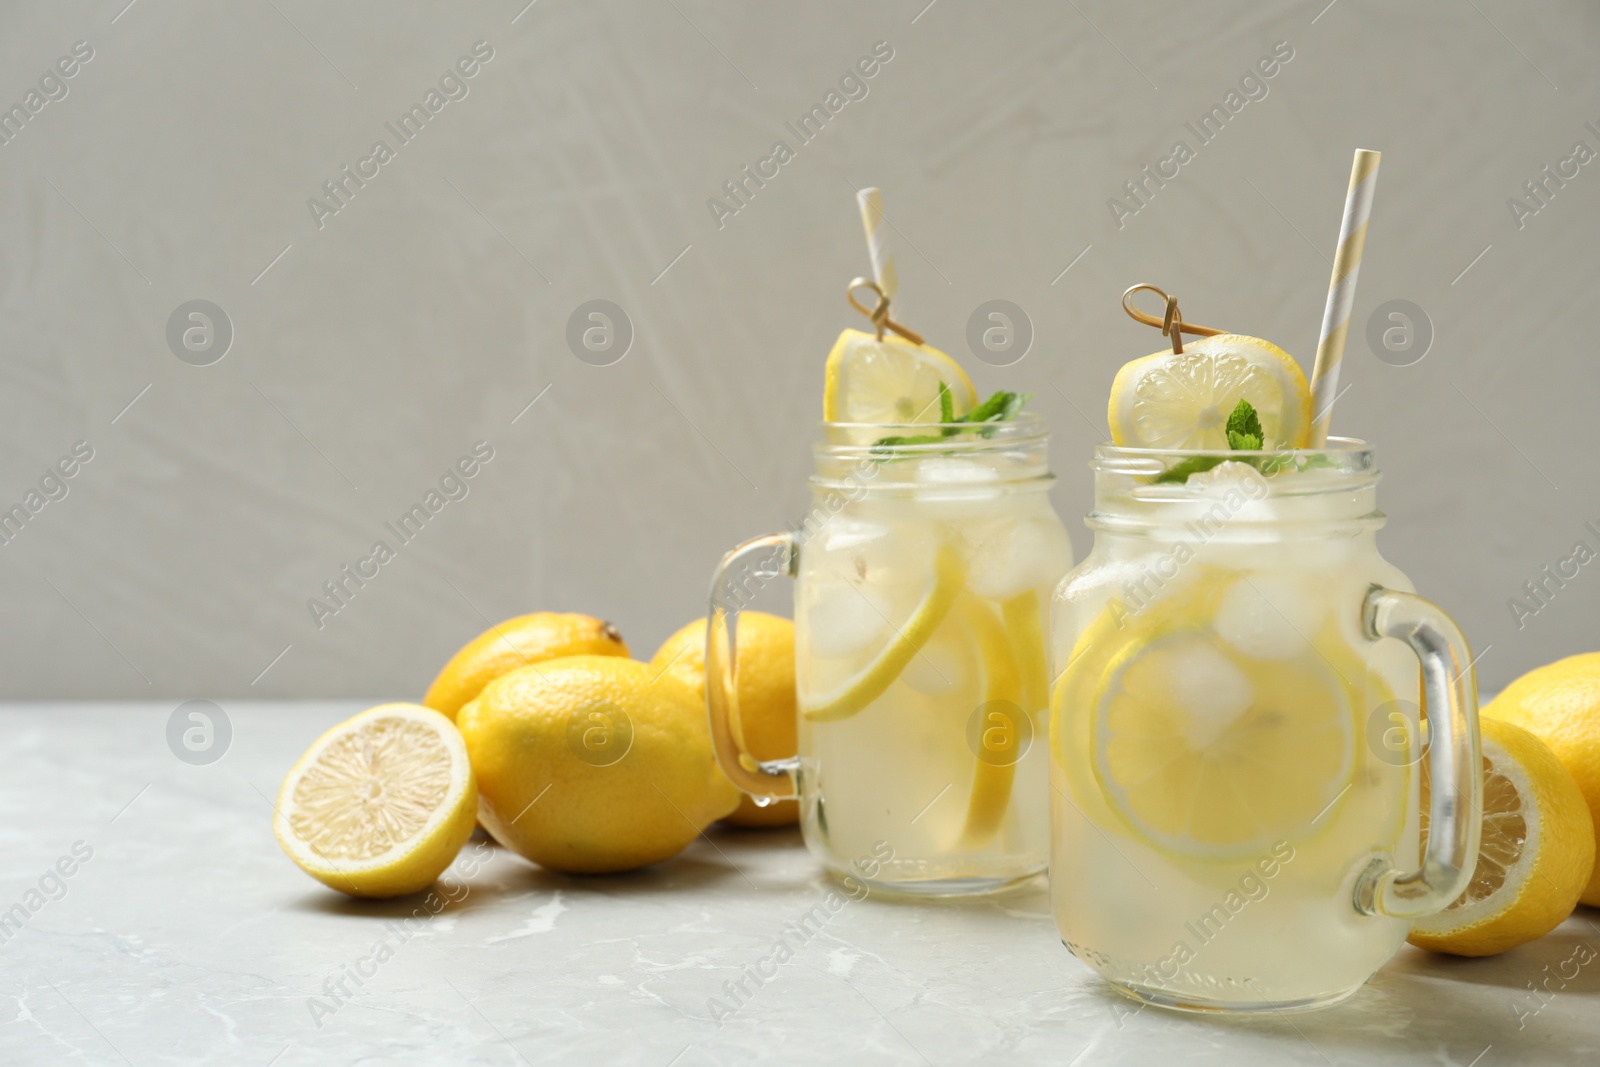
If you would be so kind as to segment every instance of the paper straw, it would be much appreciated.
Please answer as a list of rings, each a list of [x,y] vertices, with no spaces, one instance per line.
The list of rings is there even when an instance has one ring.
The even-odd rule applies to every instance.
[[[1333,404],[1338,394],[1339,369],[1345,345],[1381,153],[1368,150],[1357,150],[1354,159],[1311,384],[1313,419],[1308,447],[1321,448],[1326,446]]]
[[[896,293],[898,281],[894,258],[889,248],[883,217],[881,190],[875,187],[858,190],[857,199],[865,230],[869,254],[875,280],[886,297],[893,298]]]

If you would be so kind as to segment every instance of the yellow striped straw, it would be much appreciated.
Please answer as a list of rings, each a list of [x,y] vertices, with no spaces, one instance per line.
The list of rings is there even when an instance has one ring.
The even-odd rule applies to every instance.
[[[1326,447],[1333,405],[1338,395],[1338,381],[1376,181],[1381,152],[1356,150],[1311,383],[1314,418],[1309,441],[1310,448]]]
[[[897,290],[898,280],[894,258],[888,244],[886,228],[884,224],[881,191],[874,186],[857,191],[857,199],[864,226],[874,278],[886,298],[893,298]]]

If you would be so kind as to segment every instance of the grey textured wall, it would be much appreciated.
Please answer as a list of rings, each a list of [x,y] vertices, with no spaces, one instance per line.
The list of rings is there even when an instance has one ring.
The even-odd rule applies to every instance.
[[[321,4],[307,0],[109,0],[0,7],[0,105],[24,107],[0,153],[0,505],[25,504],[42,479],[54,495],[0,551],[0,693],[5,697],[415,696],[450,651],[491,619],[538,608],[586,611],[616,620],[640,655],[701,609],[709,570],[723,548],[799,515],[827,347],[851,320],[841,288],[866,266],[852,188],[880,184],[899,248],[903,318],[973,366],[979,388],[1030,388],[1054,426],[1055,499],[1084,551],[1088,448],[1103,436],[1104,395],[1117,365],[1160,346],[1117,307],[1122,288],[1145,279],[1177,291],[1190,318],[1272,338],[1310,364],[1352,149],[1385,151],[1335,430],[1377,441],[1386,470],[1384,551],[1467,628],[1486,689],[1556,655],[1600,647],[1600,562],[1584,565],[1520,626],[1507,601],[1582,540],[1600,550],[1596,244],[1600,161],[1531,199],[1522,185],[1600,145],[1600,9],[1585,3],[1047,3],[740,4],[677,0]],[[993,297],[1021,305],[1036,331],[1029,355],[1005,369],[978,364],[963,340],[969,315]],[[595,367],[568,350],[567,319],[593,298],[625,308],[635,335],[625,359]],[[203,367],[179,360],[168,320],[193,299],[220,306],[234,333],[224,358]],[[1365,323],[1391,299],[1424,308],[1436,335],[1425,358],[1370,350]],[[881,40],[894,54],[811,143],[785,130]],[[408,545],[386,531],[481,440],[493,455]],[[1186,130],[1281,41],[1293,54],[1207,145]],[[314,622],[306,600],[382,538],[396,553],[337,614]],[[736,214],[718,219],[706,202],[784,139],[794,155]],[[1196,155],[1141,205],[1121,188],[1182,138]],[[336,213],[307,206],[345,166],[372,174]],[[433,88],[443,104],[409,144],[387,129]],[[81,440],[94,455],[67,480],[45,476]],[[493,57],[439,84],[475,46]],[[81,40],[93,57],[49,77]]]

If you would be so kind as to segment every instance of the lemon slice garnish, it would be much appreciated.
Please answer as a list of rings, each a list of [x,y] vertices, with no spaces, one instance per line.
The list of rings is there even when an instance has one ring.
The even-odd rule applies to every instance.
[[[976,392],[964,369],[946,354],[927,345],[913,345],[890,334],[880,341],[873,334],[847,329],[841,333],[828,358],[825,371],[824,420],[828,422],[890,424],[940,423],[939,383],[943,382],[951,391],[955,416],[963,415],[977,404]]]
[[[1539,938],[1560,924],[1572,911],[1586,885],[1595,854],[1593,824],[1582,795],[1569,772],[1537,737],[1513,724],[1486,717],[1481,719],[1483,759],[1483,803],[1481,844],[1477,864],[1465,892],[1444,911],[1414,922],[1410,942],[1431,951],[1470,956],[1490,955]],[[1426,835],[1428,768],[1423,760],[1423,821]]]
[[[884,649],[865,667],[832,693],[803,705],[802,713],[812,721],[837,721],[859,713],[887,690],[935,632],[964,587],[965,565],[959,549],[952,541],[940,545],[935,555],[933,581],[924,597],[905,624],[898,628]]]
[[[456,727],[441,713],[412,704],[389,704],[371,708],[329,730],[313,743],[284,779],[276,805],[274,833],[285,852],[301,869],[329,886],[359,897],[386,897],[415,892],[427,887],[448,867],[471,834],[476,820],[477,791],[466,748]]]
[[[1222,334],[1187,343],[1183,353],[1161,352],[1129,362],[1118,373],[1112,385],[1108,415],[1113,444],[1120,446],[1182,450],[1228,450],[1226,422],[1241,398],[1250,402],[1262,422],[1265,450],[1306,447],[1312,416],[1310,387],[1297,362],[1286,352],[1267,341],[1242,335]]]

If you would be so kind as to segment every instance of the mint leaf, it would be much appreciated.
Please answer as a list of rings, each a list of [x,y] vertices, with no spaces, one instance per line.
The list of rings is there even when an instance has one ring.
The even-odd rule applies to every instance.
[[[1227,420],[1225,432],[1229,447],[1236,451],[1260,451],[1263,445],[1264,432],[1255,409],[1247,400],[1241,398]],[[1182,460],[1154,479],[1154,483],[1184,483],[1192,475],[1211,470],[1223,463],[1226,457],[1216,456],[1197,456]],[[1274,464],[1277,457],[1269,457],[1265,463]],[[1267,468],[1257,464],[1265,473]]]
[[[1016,394],[1003,391],[998,391],[966,414],[955,419],[956,422],[981,423],[1009,417],[1005,413],[1007,405]]]
[[[1224,462],[1224,457],[1216,456],[1194,456],[1180,461],[1153,479],[1153,483],[1185,483],[1191,475],[1209,471]]]
[[[1033,393],[1008,393],[1003,409],[998,421],[1008,421],[1014,419],[1028,401],[1033,397]]]
[[[1229,417],[1226,425],[1227,437],[1232,447],[1237,450],[1259,450],[1264,439],[1264,433],[1258,416],[1252,405],[1246,400],[1241,398]],[[1238,444],[1235,440],[1236,434],[1239,438],[1247,440],[1253,438],[1255,443],[1251,445]]]
[[[1282,452],[1261,459],[1257,466],[1262,474],[1270,476],[1284,470],[1301,471],[1322,468],[1334,468],[1338,466],[1337,462],[1323,454],[1300,454],[1289,448]]]
[[[926,435],[894,435],[881,438],[870,447],[872,452],[889,452],[897,447],[937,443],[944,440],[944,434],[928,434]]]
[[[1247,434],[1229,429],[1227,435],[1230,447],[1235,450],[1244,451],[1259,451],[1262,443],[1260,437],[1254,434]]]
[[[895,459],[894,452],[899,447],[938,443],[946,438],[967,432],[975,432],[986,439],[996,432],[995,423],[1013,420],[1033,394],[1022,394],[1006,391],[998,391],[966,414],[959,416],[953,414],[953,395],[945,382],[939,382],[940,419],[945,424],[937,434],[887,436],[873,443],[870,450],[881,461]],[[969,424],[970,429],[959,424]]]

